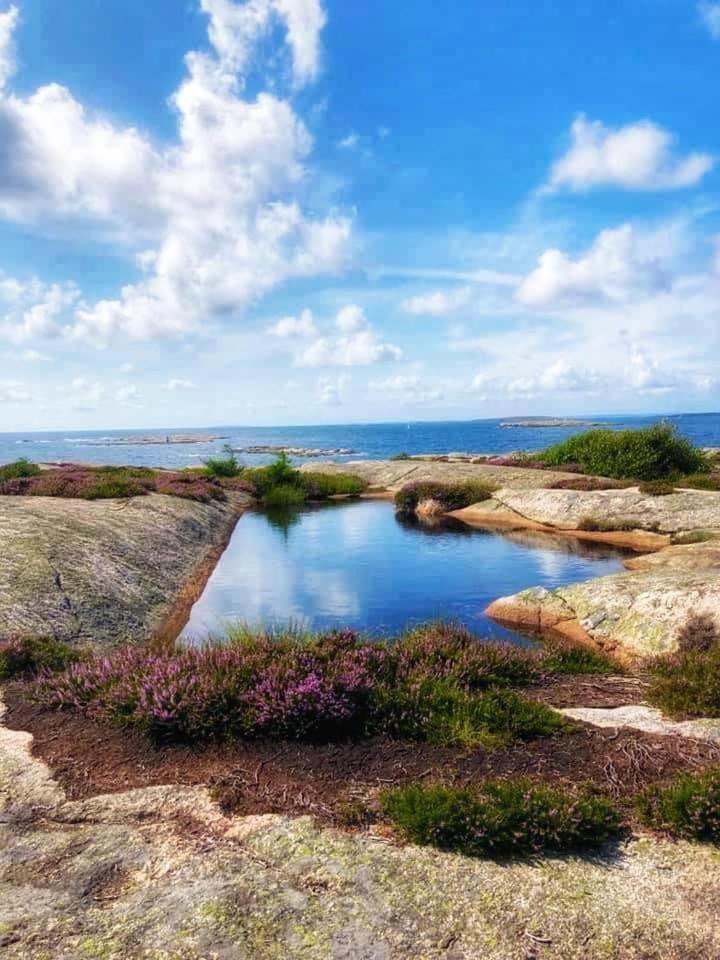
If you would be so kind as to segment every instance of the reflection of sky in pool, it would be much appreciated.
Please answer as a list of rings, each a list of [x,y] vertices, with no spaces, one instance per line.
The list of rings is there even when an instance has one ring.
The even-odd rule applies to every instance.
[[[375,635],[392,634],[410,624],[438,618],[460,620],[482,635],[509,638],[515,636],[484,616],[483,611],[492,600],[538,584],[549,588],[621,570],[622,554],[608,548],[528,532],[502,535],[472,529],[456,521],[444,521],[433,527],[398,521],[390,504],[363,500],[356,503],[306,509],[296,514],[272,516],[249,512],[240,520],[230,543],[194,610],[183,636],[201,639],[210,633],[219,634],[228,621],[279,623],[295,620],[317,629],[350,626]]]

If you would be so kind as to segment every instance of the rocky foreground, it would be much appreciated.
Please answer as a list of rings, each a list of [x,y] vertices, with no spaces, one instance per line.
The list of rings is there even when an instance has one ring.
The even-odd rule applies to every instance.
[[[166,627],[173,633],[173,619],[180,619],[208,576],[249,497],[232,493],[227,502],[204,503],[156,494],[124,500],[89,501],[47,497],[0,497],[0,636],[51,636],[65,641],[98,644],[111,644],[144,639]]]
[[[350,835],[314,826],[310,820],[274,816],[225,818],[204,789],[168,785],[71,802],[45,766],[30,755],[30,736],[0,727],[0,952],[10,960],[355,960],[630,960],[713,960],[720,955],[720,934],[715,907],[720,890],[720,859],[711,848],[637,838],[596,858],[562,858],[506,865],[392,845],[381,836]]]

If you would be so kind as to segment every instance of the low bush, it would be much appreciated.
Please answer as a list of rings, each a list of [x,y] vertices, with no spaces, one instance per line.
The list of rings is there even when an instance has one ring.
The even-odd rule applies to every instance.
[[[23,458],[11,463],[0,466],[0,482],[18,479],[38,476],[41,472],[40,467],[25,458]]]
[[[48,638],[25,638],[0,641],[0,681],[22,677],[26,678],[45,671],[58,672],[67,669],[70,665],[79,661],[80,653],[74,648],[62,642]]]
[[[393,461],[405,461],[411,459],[411,455],[406,452],[401,452],[394,455],[390,458]]]
[[[720,769],[697,775],[684,774],[665,784],[655,784],[645,790],[638,799],[636,805],[639,817],[646,826],[656,830],[668,833],[677,838],[705,841],[720,845]]]
[[[224,457],[220,458],[209,458],[204,465],[204,470],[207,476],[217,478],[232,478],[236,477],[241,473],[243,468],[235,456],[234,452],[230,444],[225,444],[223,448]]]
[[[633,479],[647,481],[666,479],[678,475],[684,475],[702,472],[707,466],[704,452],[678,433],[671,425],[660,424],[640,430],[613,431],[605,429],[593,430],[573,437],[544,451],[540,458],[549,466],[562,467],[567,464],[578,462],[586,473],[618,479]]]
[[[516,454],[506,456],[496,456],[487,458],[486,462],[489,466],[527,469],[542,470],[546,469],[546,463],[530,455]]]
[[[644,481],[639,486],[640,492],[646,495],[656,497],[660,497],[672,495],[676,492],[676,484],[671,480],[654,480],[652,481]]]
[[[694,530],[686,533],[680,534],[673,537],[673,545],[690,545],[708,542],[716,539],[716,534],[708,531],[698,530]]]
[[[631,485],[629,482],[609,480],[610,479],[588,476],[579,476],[575,478],[560,480],[551,485],[549,489],[558,490],[573,490],[585,492],[589,492],[624,489]]]
[[[720,717],[720,648],[714,645],[707,649],[690,650],[665,658],[659,658],[652,665],[652,678],[647,695],[650,702],[672,717],[681,718],[707,717],[712,718]]]
[[[685,488],[710,491],[720,491],[720,472],[715,471],[708,473],[697,473],[682,477],[677,481],[676,486],[681,488]]]
[[[263,495],[261,501],[264,507],[271,509],[283,509],[299,507],[305,503],[306,499],[306,494],[304,490],[301,486],[286,484],[280,484],[269,488]]]
[[[125,727],[137,728],[155,741],[201,742],[210,739],[271,737],[326,740],[352,736],[386,735],[450,745],[488,746],[560,732],[567,726],[558,714],[500,687],[514,681],[524,682],[541,673],[537,654],[509,649],[507,655],[476,640],[472,649],[467,634],[448,626],[444,631],[434,626],[423,640],[418,630],[396,642],[374,643],[361,640],[352,630],[310,636],[299,630],[261,632],[242,627],[232,631],[226,645],[152,651],[133,647],[75,665],[59,676],[41,678],[36,688],[37,699],[51,707],[80,710]]]
[[[586,532],[597,532],[601,533],[620,532],[631,532],[637,529],[637,524],[629,520],[607,520],[595,517],[583,517],[578,524],[578,530]]]
[[[414,514],[419,504],[426,500],[431,500],[439,503],[446,512],[462,509],[491,498],[493,493],[493,487],[487,483],[473,482],[450,484],[429,481],[410,484],[404,487],[396,494],[395,503],[398,512],[405,515]]]
[[[367,489],[368,483],[356,475],[340,474],[311,473],[301,473],[301,482],[308,500],[319,501],[338,496],[356,497],[362,495]]]
[[[611,801],[588,790],[572,792],[567,789],[537,785],[522,779],[486,783],[478,790],[456,787],[415,785],[386,791],[381,794],[381,804],[385,813],[406,839],[412,842],[477,857],[500,857],[591,849],[599,847],[619,834],[621,823],[619,811]]]
[[[578,644],[570,644],[551,640],[544,644],[542,661],[543,667],[549,674],[556,674],[580,675],[584,674],[597,675],[619,675],[625,673],[624,669],[617,661],[598,650]]]

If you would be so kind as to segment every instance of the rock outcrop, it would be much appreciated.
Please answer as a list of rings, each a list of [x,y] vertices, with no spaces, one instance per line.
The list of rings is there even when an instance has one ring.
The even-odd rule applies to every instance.
[[[720,861],[711,847],[640,839],[606,851],[606,855],[502,864],[390,844],[382,836],[348,835],[314,826],[311,820],[264,816],[233,819],[223,816],[202,787],[162,786],[71,802],[44,765],[30,755],[31,737],[0,726],[0,953],[8,960],[469,960],[552,956],[556,960],[713,960],[720,955],[720,928],[715,907],[720,891]]]
[[[184,499],[153,494],[128,500],[93,501],[31,497],[0,497],[0,637],[30,635],[52,636],[67,641],[102,644],[144,639],[167,625],[172,633],[174,615],[182,621],[182,605],[191,603],[227,540],[241,511],[250,498],[234,493],[227,502],[206,504]]]

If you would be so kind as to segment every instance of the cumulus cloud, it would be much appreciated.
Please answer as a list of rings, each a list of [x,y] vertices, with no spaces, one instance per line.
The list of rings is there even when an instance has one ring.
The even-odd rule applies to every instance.
[[[1,91],[15,71],[14,32],[19,20],[19,9],[15,6],[11,6],[7,11],[0,13],[0,89]]]
[[[74,285],[44,284],[37,277],[25,282],[0,274],[0,338],[16,345],[20,345],[36,339],[47,339],[58,335],[61,331],[60,321],[66,311],[77,303],[80,297],[80,292]]]
[[[31,395],[22,383],[12,380],[0,380],[0,403],[9,404],[17,404],[29,402],[32,398]]]
[[[318,382],[319,399],[322,405],[331,407],[336,406],[341,406],[343,403],[343,391],[347,381],[344,375],[336,378],[320,378]]]
[[[89,220],[124,239],[144,275],[138,282],[126,285],[117,297],[78,306],[70,334],[75,339],[103,343],[116,335],[139,340],[197,330],[204,322],[239,313],[285,280],[336,271],[344,262],[351,230],[350,219],[331,210],[325,217],[307,216],[296,197],[306,177],[312,138],[288,99],[269,91],[278,89],[277,78],[267,78],[266,89],[251,98],[245,95],[244,78],[257,43],[276,21],[285,25],[295,84],[311,80],[319,68],[319,37],[326,18],[319,0],[200,0],[208,17],[212,53],[191,52],[186,56],[187,76],[171,100],[178,126],[177,142],[158,146],[139,130],[120,127],[88,111],[66,88],[52,83],[25,97],[0,92],[0,217],[22,223],[62,219]],[[10,37],[14,23],[4,29]]]
[[[405,299],[401,304],[401,308],[404,312],[415,315],[442,316],[453,313],[469,303],[473,291],[468,287],[463,287],[455,290],[439,290]]]
[[[343,308],[338,314],[335,321],[336,334],[321,337],[308,346],[296,359],[296,365],[300,367],[343,367],[368,366],[381,362],[389,362],[399,360],[402,356],[402,352],[398,346],[383,342],[368,322],[361,308],[355,305],[350,305]]]
[[[118,403],[124,405],[132,405],[141,401],[142,395],[138,387],[134,385],[129,385],[118,388],[115,394],[115,398]]]
[[[191,380],[179,378],[175,378],[168,381],[165,388],[171,392],[178,392],[191,391],[196,389],[196,384]]]
[[[381,380],[371,381],[369,385],[371,390],[389,396],[394,402],[409,403],[429,403],[441,400],[443,396],[442,390],[425,384],[420,376],[412,374],[400,374]]]
[[[716,2],[700,2],[698,5],[698,11],[706,27],[714,38],[720,38],[720,3]]]
[[[516,292],[516,301],[527,306],[542,307],[561,301],[573,301],[596,298],[619,302],[626,300],[636,294],[667,288],[671,282],[667,261],[673,239],[661,231],[655,234],[640,231],[628,223],[618,228],[601,231],[590,249],[575,259],[557,249],[548,250],[540,256],[538,265],[521,283]]]
[[[551,192],[565,188],[575,192],[582,192],[597,187],[612,186],[630,190],[661,190],[685,188],[696,184],[714,167],[714,158],[706,153],[692,153],[686,156],[675,156],[675,137],[663,128],[647,120],[617,128],[611,128],[598,121],[592,121],[580,115],[571,126],[571,148],[553,167],[545,190]]]
[[[269,333],[273,336],[281,338],[295,338],[308,337],[316,335],[318,331],[314,321],[312,312],[305,308],[298,317],[292,316],[286,317],[280,320],[269,328]]]

